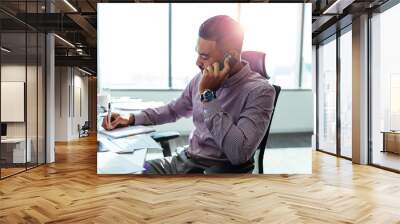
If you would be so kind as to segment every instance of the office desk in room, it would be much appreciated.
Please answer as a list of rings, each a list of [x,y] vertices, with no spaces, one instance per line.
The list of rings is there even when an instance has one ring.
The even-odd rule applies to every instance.
[[[1,139],[2,151],[1,153],[2,157],[1,159],[4,159],[6,164],[25,164],[25,162],[31,162],[31,148],[32,142],[30,138],[24,139],[26,138],[8,138],[4,139]],[[27,143],[26,152],[25,154],[25,139]],[[11,146],[13,147],[8,147]]]
[[[398,131],[385,131],[380,133],[383,133],[383,148],[382,152],[390,152],[398,154],[400,154],[400,132]]]
[[[158,145],[150,136],[149,134],[144,134],[140,135],[126,137],[129,139],[138,138],[138,137],[146,139],[146,143],[150,146],[147,148],[136,149],[133,153],[126,153],[120,154],[116,152],[120,148],[112,143],[110,144],[105,144],[100,147],[109,151],[101,152],[98,148],[97,157],[97,174],[141,174],[143,170],[143,166],[146,159],[147,152],[149,148],[154,148],[155,145]],[[98,139],[105,138],[105,135],[98,133]],[[157,147],[161,150],[161,146]]]

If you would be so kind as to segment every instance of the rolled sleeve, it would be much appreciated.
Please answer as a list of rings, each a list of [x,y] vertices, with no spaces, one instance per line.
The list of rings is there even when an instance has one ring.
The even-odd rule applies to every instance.
[[[150,108],[143,110],[139,112],[133,113],[135,118],[135,125],[158,125],[173,122],[183,117],[188,117],[192,116],[193,111],[192,104],[192,92],[196,89],[193,87],[198,85],[196,83],[199,76],[195,76],[191,81],[186,87],[179,97],[166,105],[156,108]]]
[[[134,124],[135,125],[142,125],[146,123],[145,120],[146,122],[146,115],[142,112],[138,112],[140,113],[133,113],[135,119]]]

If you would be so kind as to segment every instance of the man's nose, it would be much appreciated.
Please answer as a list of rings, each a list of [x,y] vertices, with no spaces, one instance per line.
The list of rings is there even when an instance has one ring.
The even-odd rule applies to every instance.
[[[197,58],[196,64],[202,71],[204,64],[198,59]]]
[[[199,58],[197,58],[196,63],[196,64],[198,67],[202,67],[202,64]]]

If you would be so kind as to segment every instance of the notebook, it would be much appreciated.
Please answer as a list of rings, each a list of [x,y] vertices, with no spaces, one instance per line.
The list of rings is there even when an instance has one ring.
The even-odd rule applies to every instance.
[[[139,135],[128,138],[123,138],[113,139],[112,142],[113,143],[118,146],[119,150],[116,151],[116,153],[131,153],[138,149],[162,149],[160,145],[151,138],[150,136],[146,135]]]

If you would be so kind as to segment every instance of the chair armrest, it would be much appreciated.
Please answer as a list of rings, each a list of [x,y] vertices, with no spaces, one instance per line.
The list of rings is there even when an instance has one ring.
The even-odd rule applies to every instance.
[[[172,139],[174,139],[180,136],[179,132],[173,131],[169,131],[165,132],[156,132],[151,134],[151,137],[157,142],[161,142],[168,141]]]

